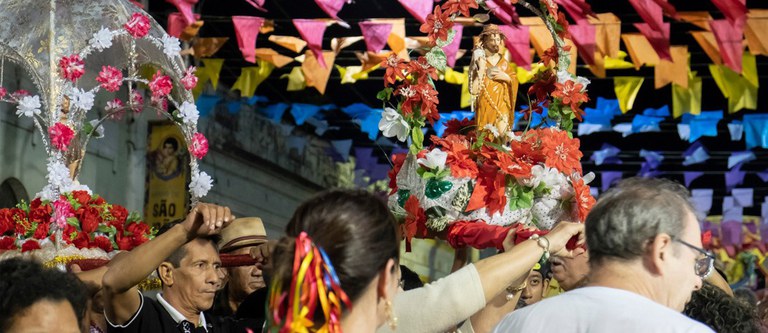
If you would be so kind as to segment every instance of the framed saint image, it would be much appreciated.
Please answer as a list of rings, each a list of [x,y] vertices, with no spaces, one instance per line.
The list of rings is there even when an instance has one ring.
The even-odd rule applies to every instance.
[[[189,156],[183,135],[177,125],[169,121],[149,121],[148,132],[146,163],[145,218],[146,223],[154,227],[159,227],[167,223],[184,217],[189,201],[189,194],[187,190],[187,184],[190,176]]]

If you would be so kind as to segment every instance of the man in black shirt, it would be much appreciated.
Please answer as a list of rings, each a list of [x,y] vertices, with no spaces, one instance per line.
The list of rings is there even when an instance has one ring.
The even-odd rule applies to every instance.
[[[216,235],[234,219],[227,207],[200,203],[192,210],[184,221],[167,227],[154,239],[115,259],[103,277],[105,312],[110,332],[244,332],[247,325],[259,331],[261,326],[251,326],[244,323],[206,317],[203,312],[211,307],[216,291],[221,288],[223,277],[220,267],[221,263],[216,248]],[[155,300],[142,295],[135,286],[155,270],[162,282],[162,291]]]

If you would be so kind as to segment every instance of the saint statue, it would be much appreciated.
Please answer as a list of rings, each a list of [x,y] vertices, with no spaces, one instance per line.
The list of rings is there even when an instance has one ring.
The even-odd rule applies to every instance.
[[[504,35],[495,24],[489,24],[484,27],[477,44],[472,53],[469,75],[469,87],[472,98],[472,107],[476,114],[477,129],[483,129],[490,125],[494,127],[494,131],[501,136],[510,131],[514,121],[514,113],[518,84],[513,67],[503,56],[501,49]]]

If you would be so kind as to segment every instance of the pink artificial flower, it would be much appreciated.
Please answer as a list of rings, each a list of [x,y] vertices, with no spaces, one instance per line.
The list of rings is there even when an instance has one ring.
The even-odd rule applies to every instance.
[[[135,38],[141,38],[147,35],[151,27],[150,22],[148,17],[142,14],[138,13],[134,13],[131,18],[124,26],[127,31]]]
[[[192,155],[198,159],[202,159],[207,153],[209,147],[208,142],[204,135],[198,132],[193,135],[192,141],[189,149]]]
[[[71,141],[74,137],[74,131],[68,126],[62,123],[58,122],[49,128],[49,133],[52,145],[57,149],[61,151],[66,151]]]
[[[59,62],[61,74],[63,78],[73,82],[77,81],[84,74],[85,70],[84,66],[84,62],[77,53],[73,55],[62,57]]]
[[[115,98],[114,100],[107,102],[106,106],[105,107],[105,111],[109,112],[113,112],[118,111],[111,116],[114,119],[121,120],[125,113],[125,110],[123,110],[117,111],[124,106],[124,104],[119,98]]]
[[[29,96],[29,92],[23,89],[20,89],[11,94],[11,98],[15,100],[18,100],[26,96]]]
[[[4,98],[7,94],[7,89],[3,87],[0,87],[0,99]]]
[[[153,76],[151,81],[149,82],[149,86],[153,96],[156,97],[162,97],[168,95],[171,91],[173,87],[172,81],[169,76],[164,75],[158,70]]]
[[[137,91],[134,90],[132,95],[130,98],[129,103],[135,114],[136,113],[141,113],[143,110],[144,99],[142,95]]]
[[[122,82],[123,76],[122,71],[114,67],[110,66],[103,66],[101,71],[96,79],[97,82],[101,83],[101,87],[108,91],[113,92],[118,91]]]
[[[154,96],[151,96],[150,104],[156,108],[167,112],[168,108],[168,102],[167,98],[153,95]],[[158,115],[160,115],[159,112]]]
[[[67,218],[74,217],[73,207],[67,199],[59,198],[58,200],[54,201],[53,205],[54,209],[54,213],[51,218],[51,222],[56,224],[60,229],[64,229],[67,224]]]
[[[196,67],[192,66],[191,66],[185,71],[185,74],[181,81],[183,85],[186,90],[191,90],[195,88],[198,82],[198,77],[194,74],[196,70]]]

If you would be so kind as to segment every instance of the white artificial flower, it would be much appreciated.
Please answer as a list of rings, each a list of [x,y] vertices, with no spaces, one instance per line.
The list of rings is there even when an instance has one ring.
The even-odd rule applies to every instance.
[[[179,39],[166,34],[162,38],[163,48],[164,52],[167,56],[172,57],[177,56],[181,50],[180,42]]]
[[[438,148],[436,148],[426,154],[425,158],[421,158],[417,160],[417,164],[418,163],[429,169],[435,170],[444,168],[447,158],[447,153],[442,151]]]
[[[550,189],[549,197],[558,199],[568,192],[568,181],[565,175],[558,171],[557,169],[537,164],[531,168],[531,177],[526,179],[521,179],[520,182],[522,185],[534,188],[538,187],[541,183],[545,184],[546,188]]]
[[[179,108],[179,115],[182,119],[185,124],[189,124],[193,125],[197,123],[199,117],[199,113],[195,104],[185,101]]]
[[[581,76],[577,76],[576,80],[575,78],[575,83],[578,84],[582,84],[582,87],[581,92],[582,92],[586,91],[587,87],[591,82],[590,80],[586,78]]]
[[[98,32],[94,33],[92,38],[90,39],[89,44],[92,47],[98,50],[103,50],[112,46],[112,33],[106,28],[102,27]]]
[[[492,124],[488,123],[490,124],[487,124],[482,128],[492,133],[494,137],[498,137],[500,136],[497,127]]]
[[[77,183],[71,183],[71,184],[61,189],[61,193],[67,193],[75,191],[84,191],[88,193],[88,194],[92,194],[92,192],[90,188],[86,185]]]
[[[557,83],[564,84],[568,81],[573,79],[573,75],[566,70],[561,70],[557,72]]]
[[[23,115],[28,117],[32,117],[35,115],[39,115],[41,111],[40,112],[41,105],[40,101],[39,96],[35,95],[36,96],[25,96],[20,99],[18,103],[17,111],[16,112],[17,116],[21,117]]]
[[[66,165],[57,159],[50,159],[47,168],[47,176],[49,184],[56,188],[63,188],[69,186],[73,182],[70,178],[70,172]]]
[[[517,135],[512,131],[507,131],[505,134],[508,140],[511,141],[522,142],[523,138],[522,135]]]
[[[98,119],[94,119],[89,122],[90,123],[93,128],[94,126],[92,137],[97,138],[103,138],[104,136],[104,132],[105,130],[103,125],[99,124],[99,120]],[[95,126],[99,125],[98,126],[98,127]]]
[[[192,175],[190,185],[190,190],[193,196],[199,198],[205,196],[212,187],[212,179],[206,172],[200,171],[201,172]]]
[[[87,111],[91,109],[94,104],[94,100],[95,96],[93,92],[77,88],[73,88],[71,96],[71,100],[73,105],[78,108]]]
[[[400,142],[405,142],[410,132],[410,127],[403,117],[395,109],[387,107],[383,111],[381,119],[378,126],[385,137],[395,137],[395,135]]]
[[[58,193],[53,189],[52,185],[48,184],[41,191],[36,194],[36,197],[39,198],[44,201],[55,201],[58,197]]]

